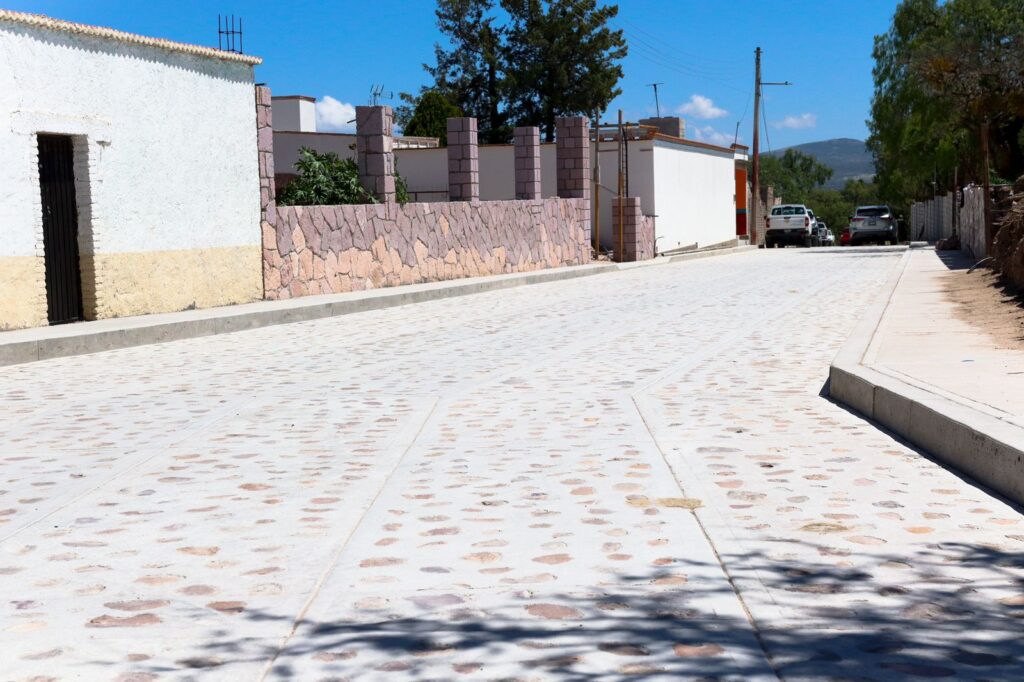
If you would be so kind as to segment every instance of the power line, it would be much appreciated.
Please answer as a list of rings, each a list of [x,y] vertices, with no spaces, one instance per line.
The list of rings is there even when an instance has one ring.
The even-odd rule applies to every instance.
[[[648,31],[630,20],[620,17],[619,20],[628,27],[630,32],[642,35],[664,46],[662,49],[681,56],[707,64],[716,63],[726,68],[723,69],[704,69],[709,72],[714,71],[739,76],[743,73],[744,68],[740,62],[730,62],[719,60],[709,60],[706,55],[690,53],[680,49],[677,43],[666,40]],[[650,46],[655,49],[660,49],[655,46]],[[644,41],[647,45],[651,44]]]
[[[719,87],[725,88],[739,93],[746,94],[746,91],[729,84],[723,80],[695,74],[661,58],[647,54],[641,50],[634,53],[639,57],[644,59],[660,67],[680,74],[688,78],[692,78],[716,82]]]
[[[621,29],[632,49],[648,52],[655,57],[671,63],[690,74],[714,79],[733,80],[742,78],[742,72],[731,65],[725,68],[709,68],[703,65],[700,57],[686,55],[673,47],[663,48],[650,42],[631,29]]]

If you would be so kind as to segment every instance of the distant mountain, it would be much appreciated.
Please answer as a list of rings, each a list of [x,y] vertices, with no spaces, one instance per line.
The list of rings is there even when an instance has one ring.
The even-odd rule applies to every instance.
[[[871,180],[875,174],[873,157],[867,149],[863,141],[846,138],[839,138],[793,146],[792,149],[814,157],[821,163],[832,168],[834,172],[832,179],[826,184],[826,188],[841,189],[847,180],[856,179]],[[786,149],[770,151],[771,156],[781,156]]]

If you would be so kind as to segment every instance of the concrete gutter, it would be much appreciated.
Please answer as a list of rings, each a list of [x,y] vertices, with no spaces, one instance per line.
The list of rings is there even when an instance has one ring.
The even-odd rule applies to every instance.
[[[536,271],[411,285],[344,294],[320,295],[280,301],[262,301],[246,304],[180,312],[100,320],[59,326],[0,332],[0,367],[48,359],[212,335],[350,314],[534,284],[558,281],[743,252],[754,247],[736,247],[697,252],[633,263],[601,263]]]
[[[829,396],[877,422],[946,465],[963,473],[1017,504],[1024,504],[1024,429],[944,396],[907,383],[893,376],[862,364],[865,356],[912,255],[908,250],[877,300],[871,305],[852,335],[844,344],[834,359],[830,369]]]

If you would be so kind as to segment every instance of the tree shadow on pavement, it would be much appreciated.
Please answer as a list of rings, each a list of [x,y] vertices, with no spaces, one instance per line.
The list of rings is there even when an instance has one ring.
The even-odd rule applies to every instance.
[[[981,545],[941,543],[913,553],[838,551],[824,542],[817,546],[822,562],[782,560],[754,552],[721,557],[755,617],[757,633],[740,611],[725,607],[736,599],[729,581],[704,579],[666,590],[657,588],[660,572],[618,576],[599,586],[585,586],[571,592],[517,591],[502,587],[485,590],[482,596],[461,592],[466,602],[438,608],[415,608],[440,592],[398,587],[381,593],[387,603],[374,612],[343,606],[335,618],[299,622],[289,643],[279,652],[265,643],[240,642],[227,632],[207,643],[209,656],[226,662],[245,657],[266,661],[275,658],[271,679],[359,679],[366,676],[425,679],[455,679],[464,674],[496,679],[532,679],[539,676],[569,680],[640,678],[677,675],[690,679],[754,679],[776,671],[783,679],[894,680],[926,678],[1024,680],[1024,554]],[[249,610],[239,617],[257,620],[277,620],[290,627],[291,617]],[[677,562],[677,571],[698,573],[709,567]],[[783,552],[797,543],[779,542]],[[459,594],[454,586],[441,592]],[[353,603],[366,593],[350,595]]]

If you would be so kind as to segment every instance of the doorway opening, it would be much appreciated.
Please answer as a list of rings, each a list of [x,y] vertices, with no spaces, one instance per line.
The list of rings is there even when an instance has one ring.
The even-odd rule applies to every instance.
[[[78,213],[74,172],[74,151],[73,138],[69,136],[39,134],[38,139],[39,151],[38,158],[42,211],[45,275],[48,320],[51,325],[83,320],[82,284],[79,260],[78,227]]]

